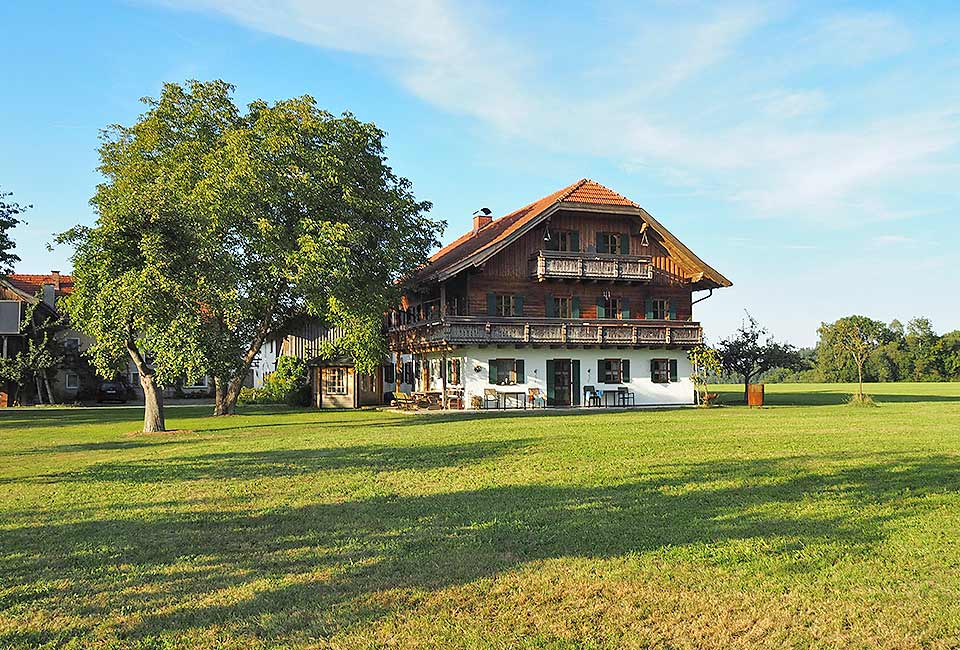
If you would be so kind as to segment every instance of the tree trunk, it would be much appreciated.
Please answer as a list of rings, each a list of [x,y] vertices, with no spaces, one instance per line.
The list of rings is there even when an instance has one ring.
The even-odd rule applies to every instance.
[[[862,373],[863,363],[859,364],[858,365],[859,392],[859,399],[863,402],[863,371]]]
[[[38,404],[42,405],[44,404],[43,395],[43,389],[41,379],[39,374],[35,374],[35,383],[37,392],[37,396]]]
[[[226,415],[230,414],[230,410],[226,401],[226,397],[228,380],[218,377],[214,378],[215,398],[215,405],[213,415],[218,416]]]
[[[54,396],[51,387],[50,383],[49,378],[45,373],[43,379],[47,394],[49,404],[54,404]]]
[[[745,404],[749,404],[749,386],[752,375],[744,374],[744,383],[743,400]]]
[[[145,374],[141,372],[140,377],[141,386],[143,390],[145,403],[144,408],[144,419],[143,432],[145,433],[166,431],[163,404],[163,398],[162,391],[157,383],[153,374]]]
[[[221,381],[216,381],[216,401],[214,413],[215,416],[231,415],[235,413],[236,406],[246,373],[242,375],[233,377],[225,384]]]

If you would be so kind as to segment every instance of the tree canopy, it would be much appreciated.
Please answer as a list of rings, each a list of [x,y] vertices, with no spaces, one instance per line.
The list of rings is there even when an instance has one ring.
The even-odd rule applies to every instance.
[[[15,245],[10,234],[11,230],[22,222],[19,216],[32,206],[23,206],[11,200],[12,192],[5,192],[0,187],[0,274],[10,274],[13,270],[13,266],[21,259],[13,252]]]
[[[797,369],[804,366],[804,362],[798,350],[790,344],[778,342],[747,312],[746,319],[731,337],[720,342],[717,347],[723,369],[742,378],[744,385],[744,400],[747,396],[747,387],[752,379],[774,368],[786,368]]]
[[[347,114],[337,117],[319,109],[309,96],[275,102],[254,101],[244,113],[233,102],[230,83],[189,81],[186,85],[165,84],[159,99],[144,99],[148,109],[133,126],[114,125],[103,133],[100,170],[106,178],[91,201],[99,216],[94,228],[75,228],[59,238],[74,245],[74,291],[66,305],[73,323],[96,338],[91,355],[101,373],[117,368],[125,354],[137,365],[145,392],[150,388],[160,416],[144,427],[162,427],[162,399],[157,386],[209,373],[217,380],[218,412],[230,412],[251,364],[267,335],[298,315],[310,313],[346,329],[341,352],[353,355],[360,370],[380,363],[385,347],[380,330],[384,311],[398,299],[398,280],[425,261],[444,225],[425,216],[431,204],[415,200],[409,180],[396,176],[386,162],[382,131]]]

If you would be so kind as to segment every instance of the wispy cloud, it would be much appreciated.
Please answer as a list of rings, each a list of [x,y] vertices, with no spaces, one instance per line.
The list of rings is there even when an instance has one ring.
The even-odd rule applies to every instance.
[[[640,173],[655,173],[669,184],[693,190],[709,187],[714,196],[737,204],[756,217],[809,219],[837,225],[881,221],[903,212],[903,206],[885,203],[883,190],[912,176],[941,174],[942,156],[960,146],[960,118],[950,107],[931,104],[920,109],[883,111],[878,103],[862,114],[851,86],[839,98],[796,71],[838,61],[849,67],[896,56],[908,50],[914,40],[909,29],[889,13],[845,11],[811,19],[795,42],[777,43],[775,30],[781,16],[763,9],[690,5],[689,14],[617,16],[611,8],[610,23],[624,23],[605,47],[600,77],[595,60],[561,71],[542,63],[537,39],[516,39],[479,8],[444,0],[326,2],[283,0],[268,3],[251,0],[167,0],[171,5],[217,11],[251,28],[321,47],[365,55],[413,94],[443,110],[474,117],[501,132],[551,150],[606,157]],[[755,39],[762,39],[781,65],[769,66],[749,51]],[[583,92],[574,79],[591,78],[590,92]],[[559,35],[552,46],[570,47],[570,41]]]

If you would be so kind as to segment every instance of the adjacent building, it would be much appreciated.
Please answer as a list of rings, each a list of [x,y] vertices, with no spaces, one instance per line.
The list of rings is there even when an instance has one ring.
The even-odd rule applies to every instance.
[[[680,405],[694,402],[687,351],[702,342],[702,327],[694,318],[694,292],[731,286],[731,282],[696,255],[637,203],[591,180],[584,179],[496,220],[485,209],[474,217],[472,230],[437,252],[407,283],[401,308],[389,315],[387,327],[393,367],[384,372],[398,382],[396,390],[436,393],[444,404],[466,408],[515,405],[537,398],[557,407],[617,402],[619,392],[629,393],[635,405]]]

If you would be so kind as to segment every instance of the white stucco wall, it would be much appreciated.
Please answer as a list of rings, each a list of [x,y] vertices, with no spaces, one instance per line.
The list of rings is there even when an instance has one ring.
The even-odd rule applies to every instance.
[[[682,405],[694,403],[694,386],[690,378],[691,366],[685,350],[647,349],[636,350],[600,349],[561,349],[503,348],[462,348],[447,356],[463,358],[462,374],[466,408],[471,408],[471,396],[483,395],[484,389],[493,388],[502,391],[526,391],[530,388],[539,388],[545,397],[547,392],[546,371],[547,359],[578,359],[580,363],[579,392],[583,402],[583,386],[592,385],[599,390],[615,391],[622,385],[635,394],[636,405]],[[489,360],[496,359],[524,359],[525,381],[522,385],[500,386],[489,383]],[[607,384],[597,381],[597,361],[610,358],[630,359],[630,378],[621,384]],[[650,360],[655,359],[677,359],[678,381],[665,384],[654,383],[650,376]],[[431,376],[432,389],[439,390],[439,377]],[[402,383],[400,390],[409,391],[413,387]],[[439,357],[439,353],[424,355],[426,359]],[[402,355],[402,361],[412,360],[412,355]]]

